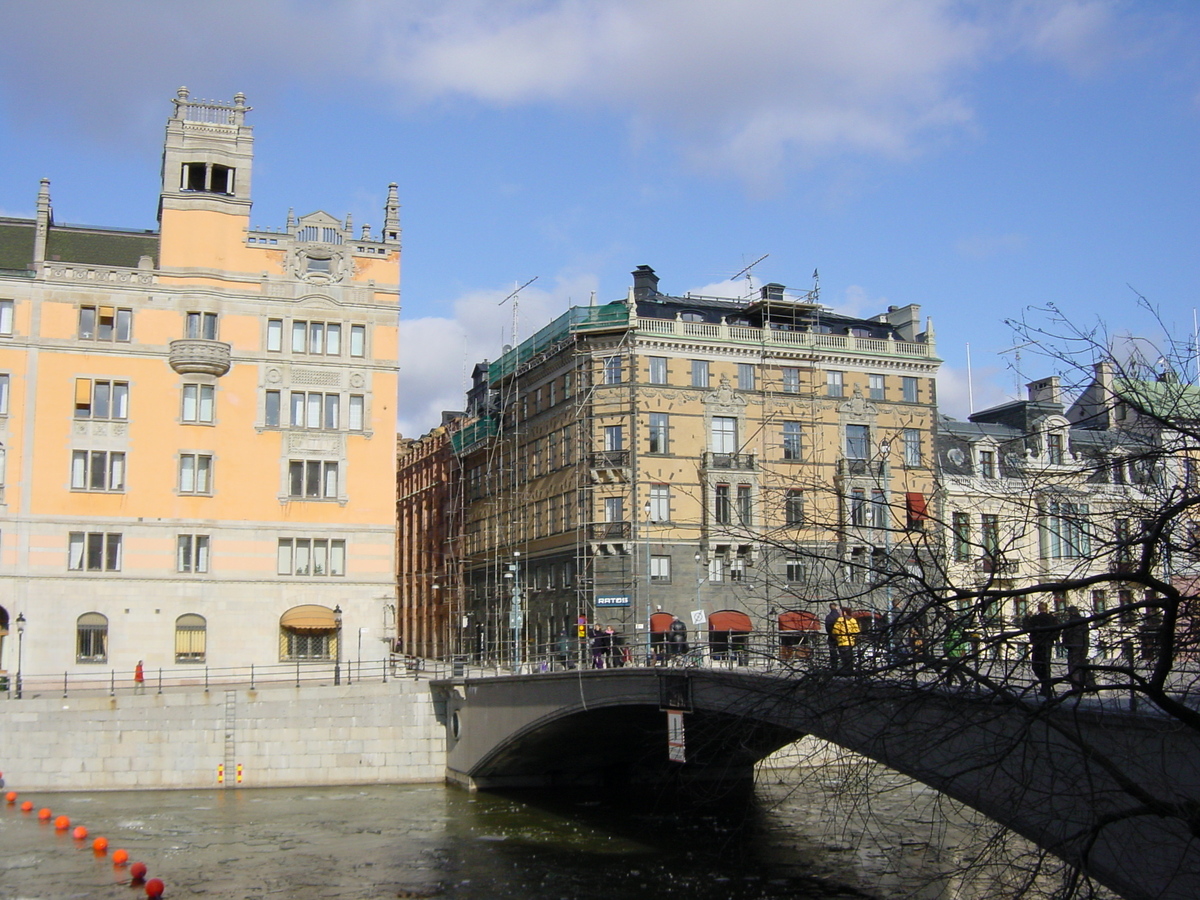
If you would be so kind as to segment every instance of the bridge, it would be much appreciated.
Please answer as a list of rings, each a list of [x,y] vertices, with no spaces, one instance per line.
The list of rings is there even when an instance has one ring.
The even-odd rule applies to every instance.
[[[560,786],[612,782],[668,782],[686,788],[696,782],[750,780],[757,761],[802,736],[813,735],[882,763],[970,806],[1072,864],[1129,900],[1195,900],[1200,891],[1200,735],[1169,719],[1075,699],[1053,704],[903,683],[815,674],[795,678],[762,671],[724,669],[617,668],[436,681],[434,686],[447,732],[447,779],[477,789]],[[668,710],[683,710],[683,763],[668,758]]]

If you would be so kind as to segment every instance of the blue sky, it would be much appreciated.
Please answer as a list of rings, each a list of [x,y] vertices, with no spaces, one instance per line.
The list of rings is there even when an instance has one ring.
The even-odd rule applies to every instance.
[[[976,409],[1000,401],[1055,366],[1026,350],[1014,374],[1013,336],[1003,321],[1050,302],[1079,324],[1142,335],[1155,327],[1133,292],[1141,292],[1185,338],[1200,298],[1200,2],[1079,0],[805,2],[801,0],[461,0],[454,2],[259,0],[255,3],[46,0],[9,5],[0,44],[0,215],[31,215],[40,177],[48,177],[59,222],[153,228],[163,129],[176,87],[187,84],[195,99],[246,93],[255,130],[254,225],[282,226],[290,206],[300,214],[320,209],[379,227],[388,182],[398,182],[404,235],[400,431],[413,436],[436,424],[440,409],[460,407],[464,372],[510,339],[511,313],[496,303],[517,284],[538,277],[521,295],[518,336],[527,335],[569,304],[623,297],[635,265],[652,265],[667,292],[745,293],[729,277],[766,253],[753,275],[803,290],[819,269],[823,303],[868,316],[895,304],[919,303],[937,328],[943,410],[967,415],[966,348],[970,344]]]

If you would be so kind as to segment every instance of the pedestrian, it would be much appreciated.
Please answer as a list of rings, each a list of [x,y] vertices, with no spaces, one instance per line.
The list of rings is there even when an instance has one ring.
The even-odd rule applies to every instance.
[[[857,619],[851,615],[850,608],[843,608],[840,615],[834,620],[832,633],[836,646],[836,653],[838,660],[837,670],[848,674],[853,672],[855,668],[855,655],[860,629]]]
[[[136,665],[134,674],[135,690],[136,693],[140,693],[144,691],[144,672],[143,661],[139,660]]]
[[[1049,604],[1042,600],[1038,605],[1038,612],[1025,618],[1024,628],[1029,634],[1031,657],[1031,666],[1039,685],[1039,691],[1044,698],[1054,697],[1051,681],[1051,655],[1052,647],[1058,633],[1058,620],[1049,610]]]
[[[1082,691],[1094,688],[1094,680],[1091,670],[1087,665],[1087,656],[1089,647],[1090,629],[1088,623],[1077,606],[1070,606],[1067,611],[1066,622],[1062,632],[1062,641],[1067,653],[1068,679],[1072,691]]]
[[[828,612],[825,618],[825,628],[829,650],[831,669],[836,672],[838,668],[838,659],[837,646],[834,634],[834,626],[841,613],[839,606],[835,603],[830,603]]]
[[[611,643],[611,638],[609,634],[597,627],[593,632],[593,637],[591,647],[593,663],[593,668],[597,669],[601,669],[605,667],[606,661]]]

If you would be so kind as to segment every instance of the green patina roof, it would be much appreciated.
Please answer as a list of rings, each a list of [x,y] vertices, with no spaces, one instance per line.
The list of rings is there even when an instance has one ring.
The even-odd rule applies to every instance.
[[[112,230],[79,226],[52,226],[47,239],[47,260],[94,265],[136,268],[141,256],[149,256],[157,265],[158,247],[158,233],[153,231]],[[33,258],[35,220],[7,219],[0,221],[0,270],[26,271]]]
[[[1116,379],[1114,386],[1116,394],[1132,406],[1166,422],[1177,421],[1200,421],[1200,388],[1186,383],[1175,381],[1146,381],[1130,379]]]

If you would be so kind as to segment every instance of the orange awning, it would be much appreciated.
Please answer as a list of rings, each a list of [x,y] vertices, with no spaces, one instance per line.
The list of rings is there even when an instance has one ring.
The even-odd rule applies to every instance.
[[[817,616],[810,612],[804,611],[786,611],[779,615],[779,627],[781,631],[821,631],[821,623]]]
[[[749,633],[753,630],[750,618],[746,613],[732,610],[723,610],[713,613],[709,618],[709,631],[723,631]]]
[[[650,633],[664,633],[670,630],[671,623],[675,621],[676,617],[670,613],[662,612],[656,612],[650,616]]]
[[[908,519],[913,522],[928,520],[927,505],[925,495],[920,492],[906,492]]]
[[[310,604],[294,607],[285,612],[281,618],[280,623],[282,627],[295,631],[317,632],[322,631],[334,631],[337,627],[337,622],[333,610],[323,606]]]

